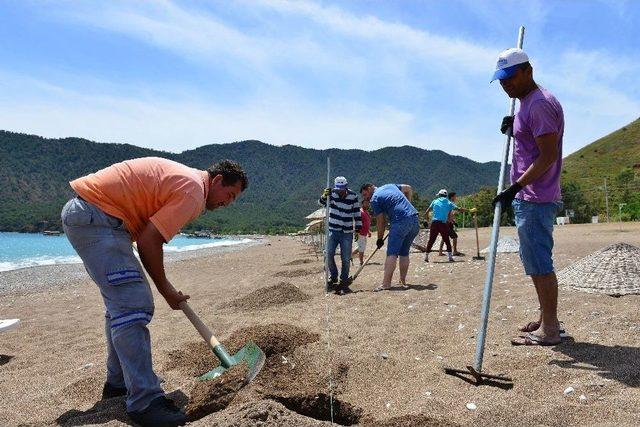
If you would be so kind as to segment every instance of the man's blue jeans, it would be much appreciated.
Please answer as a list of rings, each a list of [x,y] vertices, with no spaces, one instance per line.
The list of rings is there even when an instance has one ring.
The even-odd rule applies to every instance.
[[[338,275],[337,267],[334,259],[336,250],[339,244],[341,253],[341,264],[340,281],[346,281],[349,277],[350,263],[352,248],[353,236],[353,232],[347,233],[342,231],[330,230],[327,245],[327,250],[329,269],[331,280],[334,281],[337,279]]]

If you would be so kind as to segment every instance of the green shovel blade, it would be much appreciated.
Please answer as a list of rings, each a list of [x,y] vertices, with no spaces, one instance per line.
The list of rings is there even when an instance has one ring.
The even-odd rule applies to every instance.
[[[232,356],[227,356],[226,360],[231,362],[228,367],[222,365],[202,375],[199,379],[203,381],[210,380],[218,377],[223,374],[232,366],[243,363],[246,363],[248,367],[248,371],[245,378],[247,383],[252,381],[260,371],[264,365],[266,358],[264,353],[256,344],[249,340],[237,353]],[[227,354],[223,347],[221,345],[214,348],[214,353],[218,358],[221,353]]]

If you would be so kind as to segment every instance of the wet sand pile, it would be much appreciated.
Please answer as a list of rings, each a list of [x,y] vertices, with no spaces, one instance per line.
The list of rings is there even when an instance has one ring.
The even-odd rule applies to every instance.
[[[290,278],[301,277],[314,274],[321,273],[325,270],[321,269],[315,268],[317,269],[298,269],[282,271],[275,273],[273,277],[281,277]]]
[[[214,379],[203,381],[197,381],[191,391],[189,401],[185,409],[186,414],[190,420],[197,420],[211,413],[216,412],[225,408],[229,405],[241,388],[246,385],[246,377],[248,368],[246,364],[232,366],[224,374]]]
[[[558,277],[558,282],[571,288],[590,293],[601,293],[613,296],[619,296],[633,294],[640,294],[640,248],[626,243],[617,243],[599,250],[581,259],[559,272]]]
[[[353,425],[358,423],[363,413],[361,409],[339,399],[339,395],[346,380],[348,369],[346,365],[338,363],[330,368],[310,349],[305,349],[304,346],[318,341],[319,335],[291,325],[281,324],[273,324],[264,326],[255,326],[242,329],[232,334],[226,342],[231,353],[235,353],[247,340],[252,340],[264,351],[267,358],[264,367],[252,383],[245,387],[244,378],[246,366],[235,368],[214,380],[197,383],[191,391],[189,402],[186,409],[190,419],[195,420],[211,414],[211,422],[218,422],[217,413],[231,405],[235,406],[267,399],[278,403],[287,409],[288,417],[295,413],[311,419],[325,421],[331,419],[331,406],[333,406],[333,421],[340,425]],[[207,356],[209,352],[205,347],[192,345],[180,355],[180,365],[191,372],[213,369],[215,366],[204,367],[199,358]],[[273,411],[274,406],[268,406],[268,411],[259,411],[264,419],[284,416],[282,409]],[[334,386],[333,402],[327,393],[330,370]],[[244,411],[252,411],[252,405],[244,405]]]
[[[319,340],[319,335],[291,325],[277,323],[264,326],[260,325],[244,328],[235,332],[227,339],[221,342],[231,354],[235,354],[245,344],[250,340],[263,350],[267,357],[292,350],[300,346]],[[177,370],[186,375],[193,377],[199,376],[217,367],[220,363],[209,346],[202,341],[188,343],[184,348],[169,351],[168,359],[163,368],[167,370]]]
[[[307,301],[311,299],[309,295],[303,292],[296,286],[287,282],[281,282],[278,284],[266,287],[260,288],[242,297],[233,300],[229,303],[224,305],[224,307],[230,307],[248,311],[263,310],[271,307],[282,306],[293,303]]]
[[[316,262],[316,260],[307,258],[305,259],[299,259],[288,262],[282,265],[285,266],[289,266],[305,264]]]
[[[61,389],[60,396],[65,399],[74,402],[92,401],[100,399],[103,383],[103,379],[96,376],[91,376],[89,377],[85,377],[73,382]]]
[[[331,426],[330,422],[317,420],[298,414],[289,410],[281,404],[272,400],[265,399],[257,401],[231,406],[225,410],[216,414],[215,424],[208,418],[196,422],[190,425],[199,426],[204,426],[217,425],[231,427],[255,427],[268,426],[291,427],[312,427]]]

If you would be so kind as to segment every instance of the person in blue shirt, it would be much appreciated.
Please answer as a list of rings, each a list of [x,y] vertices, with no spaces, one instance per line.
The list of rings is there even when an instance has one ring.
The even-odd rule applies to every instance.
[[[376,245],[379,250],[384,244],[384,235],[387,219],[390,224],[388,238],[387,255],[384,267],[384,276],[382,285],[374,289],[375,292],[390,289],[392,279],[398,260],[400,269],[400,283],[403,288],[407,289],[406,278],[409,266],[409,251],[413,242],[419,231],[418,212],[410,202],[412,194],[411,186],[404,184],[387,184],[378,188],[369,183],[363,185],[360,190],[363,199],[369,201],[376,220],[377,230],[377,238]]]
[[[432,201],[426,212],[427,219],[430,211],[433,211],[433,219],[431,223],[428,243],[426,249],[425,262],[429,262],[428,256],[438,235],[441,236],[446,246],[449,261],[454,262],[451,245],[449,238],[449,226],[447,222],[450,212],[456,210],[462,212],[466,212],[467,210],[459,207],[448,198],[448,193],[446,189],[441,189],[437,194],[437,198]]]

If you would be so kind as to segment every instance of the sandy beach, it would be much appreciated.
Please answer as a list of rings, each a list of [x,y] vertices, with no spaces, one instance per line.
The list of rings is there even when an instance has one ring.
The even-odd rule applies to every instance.
[[[471,260],[475,252],[475,234],[470,228],[460,231],[459,249],[467,255],[450,264],[435,253],[427,265],[418,251],[412,253],[409,274],[410,289],[374,293],[369,291],[381,283],[384,253],[377,253],[352,286],[356,292],[347,296],[325,295],[322,259],[296,237],[266,237],[264,244],[225,251],[202,251],[187,257],[176,257],[167,261],[167,274],[177,288],[191,295],[190,305],[233,352],[251,338],[268,354],[265,368],[251,384],[234,390],[234,371],[212,383],[210,405],[197,408],[192,425],[241,426],[269,425],[294,426],[330,425],[331,411],[335,424],[377,426],[476,425],[480,426],[535,425],[640,425],[640,296],[611,297],[561,288],[558,312],[570,337],[555,347],[513,347],[510,343],[520,326],[537,318],[537,300],[529,278],[525,277],[517,254],[498,254],[483,371],[509,374],[513,379],[513,387],[477,386],[443,373],[443,366],[463,368],[473,362],[486,262]],[[31,425],[129,425],[122,398],[99,401],[105,374],[104,311],[101,296],[80,265],[36,268],[0,273],[0,318],[21,318],[20,327],[0,335],[0,426]],[[163,388],[181,405],[187,405],[198,375],[216,367],[217,363],[183,313],[172,311],[155,291],[156,311],[150,326],[155,370],[164,379]],[[640,246],[640,223],[556,226],[555,264],[557,271],[609,244],[624,242]],[[480,229],[480,248],[488,246],[490,229]],[[501,228],[501,236],[516,236],[515,228]]]

